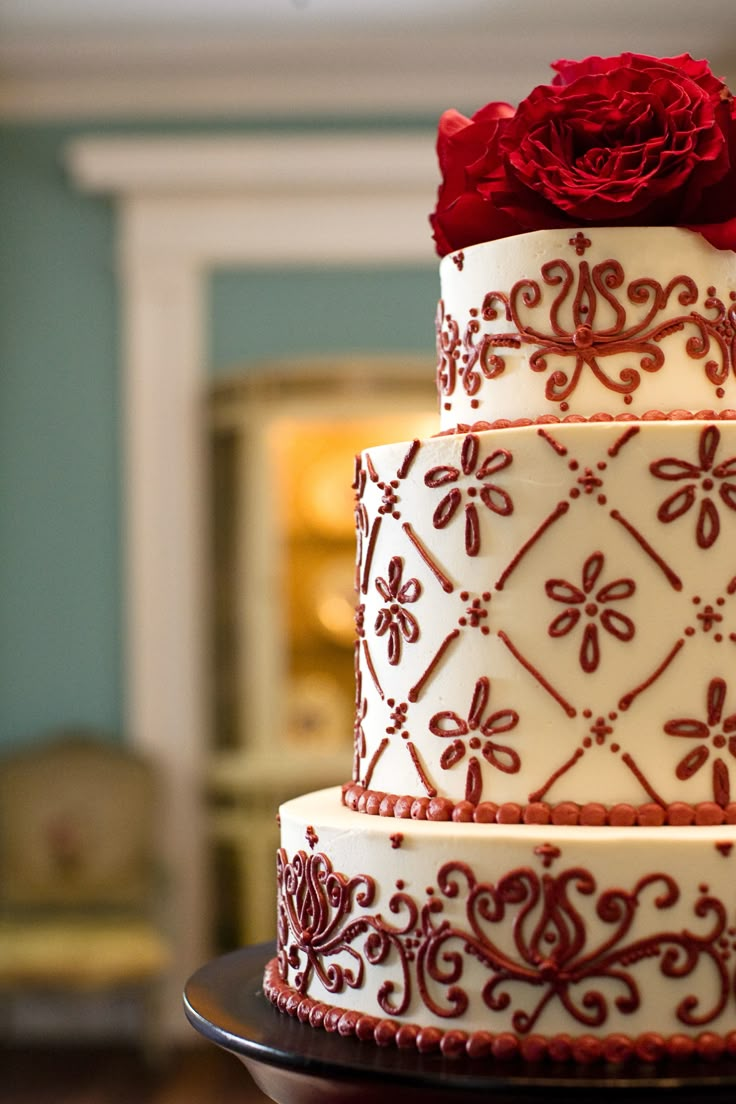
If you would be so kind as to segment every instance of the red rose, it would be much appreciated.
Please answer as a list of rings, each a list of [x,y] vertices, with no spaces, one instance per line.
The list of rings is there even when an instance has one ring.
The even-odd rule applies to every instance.
[[[495,185],[505,187],[505,175],[501,157],[496,151],[505,126],[514,114],[513,106],[503,103],[490,103],[468,120],[455,110],[446,111],[440,119],[437,146],[439,163],[443,178],[437,211],[431,218],[438,250],[441,255],[466,245],[518,233],[519,226],[488,198]],[[478,231],[482,226],[483,230],[479,238]]]
[[[506,104],[490,104],[469,119],[451,110],[440,119],[438,153],[443,179],[431,221],[439,255],[469,244],[536,229],[586,225],[678,225],[697,229],[718,248],[736,248],[736,111],[732,95],[705,63],[687,56],[662,60],[628,53],[615,58],[589,58],[583,61],[557,61],[553,83],[534,89],[515,111]]]

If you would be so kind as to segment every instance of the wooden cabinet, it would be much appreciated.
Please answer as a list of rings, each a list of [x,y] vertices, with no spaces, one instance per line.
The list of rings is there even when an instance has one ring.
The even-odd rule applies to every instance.
[[[275,925],[275,853],[278,843],[275,815],[280,802],[299,793],[349,780],[351,772],[353,716],[353,590],[355,551],[352,486],[355,454],[366,446],[430,435],[437,426],[432,364],[422,357],[367,357],[347,360],[272,364],[214,386],[210,403],[212,498],[212,677],[213,739],[208,758],[208,805],[212,844],[218,853],[220,930],[243,943],[271,938]]]

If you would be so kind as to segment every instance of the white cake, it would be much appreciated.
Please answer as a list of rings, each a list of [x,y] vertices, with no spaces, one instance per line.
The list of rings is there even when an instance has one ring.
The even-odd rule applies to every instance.
[[[357,604],[355,749],[353,779],[340,789],[306,795],[282,806],[277,954],[266,971],[265,990],[280,1009],[316,1026],[376,1043],[482,1057],[593,1061],[736,1053],[736,255],[681,227],[579,226],[534,231],[456,249],[442,260],[438,322],[440,433],[432,439],[377,446],[358,457],[356,478]]]

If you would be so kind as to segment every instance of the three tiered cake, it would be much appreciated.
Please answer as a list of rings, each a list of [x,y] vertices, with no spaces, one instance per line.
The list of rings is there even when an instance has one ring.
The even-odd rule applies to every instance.
[[[625,57],[558,64],[556,81],[518,106],[491,104],[470,121],[448,112],[439,129],[443,182],[433,224],[442,262],[438,322],[440,433],[431,439],[378,446],[361,454],[356,468],[357,606],[355,754],[352,782],[290,801],[280,809],[278,952],[266,970],[265,990],[280,1009],[314,1025],[376,1042],[475,1056],[612,1060],[736,1051],[736,271],[736,118],[731,97],[703,62]],[[606,97],[610,116],[583,150],[580,103],[596,103],[591,89]],[[588,189],[571,187],[573,167]],[[567,178],[551,161],[566,156]]]

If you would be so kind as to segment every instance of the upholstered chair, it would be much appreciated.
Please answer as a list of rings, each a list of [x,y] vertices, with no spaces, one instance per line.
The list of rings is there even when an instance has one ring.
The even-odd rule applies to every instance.
[[[151,1054],[161,1046],[156,997],[169,961],[167,941],[157,913],[161,902],[162,878],[156,859],[156,780],[151,766],[144,758],[106,736],[84,731],[63,732],[0,759],[0,995],[10,1000],[20,994],[70,990],[82,995],[122,989],[142,997],[140,1022],[143,1038]]]

